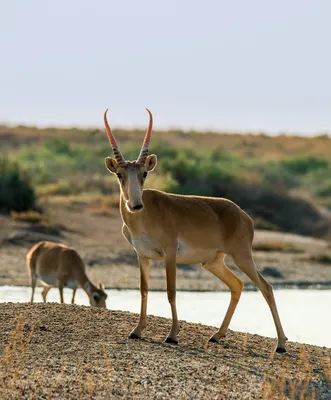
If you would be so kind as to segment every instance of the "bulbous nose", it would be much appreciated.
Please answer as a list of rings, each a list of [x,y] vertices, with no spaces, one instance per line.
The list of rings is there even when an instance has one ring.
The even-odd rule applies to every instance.
[[[140,210],[144,207],[143,206],[142,204],[137,204],[139,205],[135,205],[133,208],[133,210],[139,211]]]

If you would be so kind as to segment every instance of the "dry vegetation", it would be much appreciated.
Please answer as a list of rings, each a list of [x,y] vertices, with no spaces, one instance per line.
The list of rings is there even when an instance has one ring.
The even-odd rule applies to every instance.
[[[137,315],[124,312],[93,309],[88,307],[53,304],[1,304],[0,325],[0,398],[5,399],[40,398],[93,399],[116,398],[140,399],[147,398],[170,399],[206,398],[221,399],[329,399],[331,392],[331,349],[289,342],[287,354],[274,354],[275,340],[258,336],[230,331],[227,338],[219,345],[208,343],[207,339],[215,328],[181,321],[180,345],[166,345],[163,341],[170,324],[169,319],[150,317],[144,340],[127,340],[128,333],[138,319]]]
[[[170,131],[154,131],[151,151],[157,153],[160,161],[155,173],[149,175],[147,186],[176,193],[208,195],[229,198],[238,204],[253,217],[257,228],[297,233],[317,237],[328,237],[331,233],[331,214],[328,210],[331,206],[331,166],[328,155],[331,148],[331,139],[326,135],[314,138],[306,138],[281,136],[275,137],[248,134],[244,135]],[[9,159],[17,163],[24,174],[28,174],[38,197],[38,202],[60,196],[107,196],[119,193],[116,179],[107,173],[104,164],[104,158],[110,151],[104,132],[98,130],[58,129],[54,128],[40,129],[32,127],[0,127],[0,144]],[[116,134],[122,150],[129,160],[137,156],[144,131],[118,130]],[[112,215],[112,208],[103,203],[95,208],[95,212],[104,215]],[[17,174],[16,167],[3,164],[5,169],[10,170],[13,175]],[[22,201],[16,201],[15,206],[22,210]],[[23,192],[16,181],[17,193]],[[7,207],[0,202],[0,210]],[[3,194],[8,193],[5,184]],[[2,195],[0,182],[0,200]],[[15,198],[21,199],[21,194]]]
[[[156,172],[150,175],[147,181],[148,187],[184,194],[196,194],[228,197],[237,203],[253,217],[258,228],[263,229],[285,231],[319,237],[328,237],[331,231],[331,214],[328,210],[331,206],[331,166],[328,155],[331,148],[331,140],[327,135],[314,138],[306,138],[281,136],[275,137],[248,134],[244,135],[169,131],[154,131],[151,151],[157,153],[160,161]],[[111,152],[103,130],[61,129],[52,128],[40,129],[32,127],[0,127],[0,144],[9,159],[16,162],[21,170],[30,176],[30,181],[38,197],[38,202],[60,196],[107,196],[119,193],[116,179],[108,174],[104,165],[104,157]],[[129,160],[136,157],[144,132],[140,131],[118,130],[116,134],[122,150]],[[111,215],[112,208],[102,204],[95,208],[95,212],[104,215]],[[16,201],[16,207],[22,208],[22,201]]]
[[[10,215],[16,221],[21,221],[31,223],[39,223],[43,221],[44,220],[44,216],[39,212],[31,210],[27,211],[19,212],[12,211]]]
[[[255,243],[253,246],[253,250],[257,251],[274,252],[296,253],[304,253],[304,250],[287,243],[286,241],[266,241],[262,243]]]
[[[250,155],[275,160],[280,159],[286,155],[293,155],[307,153],[317,156],[329,157],[331,150],[331,145],[330,136],[325,134],[313,137],[297,136],[291,136],[284,134],[276,136],[271,136],[261,133],[246,133],[204,132],[186,131],[156,131],[153,133],[153,138],[167,142],[178,147],[183,146],[193,148],[197,147],[204,148],[218,148],[222,147],[228,151],[235,152],[241,155]],[[47,138],[66,138],[77,143],[85,143],[89,141],[90,145],[103,142],[105,138],[104,130],[92,128],[83,130],[74,128],[43,128],[20,126],[11,127],[5,126],[0,126],[0,133],[2,148],[9,150],[18,150],[19,146],[30,144],[37,146],[41,142]],[[144,130],[124,130],[115,128],[114,131],[119,142],[124,144],[130,142],[142,142],[145,132]]]

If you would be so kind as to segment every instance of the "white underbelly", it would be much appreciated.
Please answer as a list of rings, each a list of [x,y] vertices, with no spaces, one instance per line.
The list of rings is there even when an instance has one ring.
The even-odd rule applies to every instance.
[[[208,252],[204,249],[194,249],[194,250],[181,254],[177,253],[176,262],[182,264],[204,264],[211,261],[215,259],[218,252],[219,251],[208,251]]]
[[[39,276],[40,281],[41,281],[44,286],[52,286],[56,287],[57,285],[57,279],[56,275],[52,274],[48,274],[50,275],[45,275]],[[64,282],[64,287],[70,288],[72,289],[76,289],[78,286],[76,282],[71,280],[67,280],[69,281]]]
[[[57,285],[57,281],[56,276],[55,274],[50,274],[46,275],[39,275],[39,278],[42,283],[47,286],[55,286]]]
[[[65,287],[73,289],[77,289],[78,287],[77,283],[74,281],[69,280],[65,282],[64,285]]]
[[[132,239],[132,244],[137,253],[143,257],[145,257],[154,260],[159,260],[163,259],[163,252],[160,246],[156,242],[149,238],[148,234],[143,234],[141,237]]]
[[[177,242],[177,251],[176,262],[183,264],[191,264],[206,263],[215,259],[216,256],[220,249],[208,248],[203,248],[190,246],[179,240]]]
[[[206,263],[213,260],[216,256],[219,251],[219,249],[202,248],[190,246],[179,240],[177,242],[177,249],[176,262],[184,264],[202,263]],[[135,249],[139,255],[154,260],[162,260],[164,252],[160,244],[153,240],[146,234],[145,234],[138,238],[132,238],[132,244]]]

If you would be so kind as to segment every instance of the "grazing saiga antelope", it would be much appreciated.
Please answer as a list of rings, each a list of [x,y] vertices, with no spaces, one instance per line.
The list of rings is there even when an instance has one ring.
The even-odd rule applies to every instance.
[[[176,307],[176,263],[188,264],[193,263],[200,263],[228,286],[231,292],[230,304],[220,328],[209,340],[217,343],[225,335],[241,295],[244,283],[226,265],[224,259],[226,254],[232,258],[236,264],[254,283],[261,291],[271,310],[278,336],[277,352],[282,353],[286,351],[285,344],[287,339],[282,328],[275,301],[272,286],[257,270],[252,255],[252,244],[254,233],[253,221],[239,206],[227,199],[197,196],[189,196],[166,193],[158,190],[142,189],[148,174],[156,168],[157,158],[154,154],[148,155],[153,123],[153,118],[149,109],[149,124],[140,153],[136,161],[126,161],[119,148],[107,120],[107,109],[104,114],[104,122],[108,138],[114,154],[114,158],[108,157],[105,160],[106,167],[112,174],[116,174],[120,185],[120,210],[123,222],[122,234],[133,247],[137,254],[140,271],[141,309],[139,323],[130,334],[129,338],[140,338],[146,326],[150,260],[164,260],[166,269],[167,292],[172,314],[172,327],[166,339],[167,343],[178,343],[179,324]]]
[[[104,291],[101,283],[98,288],[91,283],[85,272],[85,267],[81,258],[75,250],[65,245],[46,241],[41,241],[32,247],[27,256],[27,262],[32,290],[31,299],[31,304],[33,301],[36,284],[38,277],[44,287],[42,294],[44,303],[46,303],[46,297],[51,287],[58,287],[60,294],[60,301],[64,304],[63,295],[63,288],[68,287],[73,289],[72,299],[71,303],[74,304],[76,291],[79,286],[86,292],[89,298],[91,306],[100,307],[105,308],[107,295]]]

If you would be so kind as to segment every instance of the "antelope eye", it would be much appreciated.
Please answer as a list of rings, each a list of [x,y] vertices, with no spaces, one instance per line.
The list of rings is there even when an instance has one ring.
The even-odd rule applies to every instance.
[[[148,172],[144,172],[143,177],[146,178],[148,174],[146,173]]]
[[[119,173],[116,174],[119,179],[123,178],[121,177],[123,176]]]

